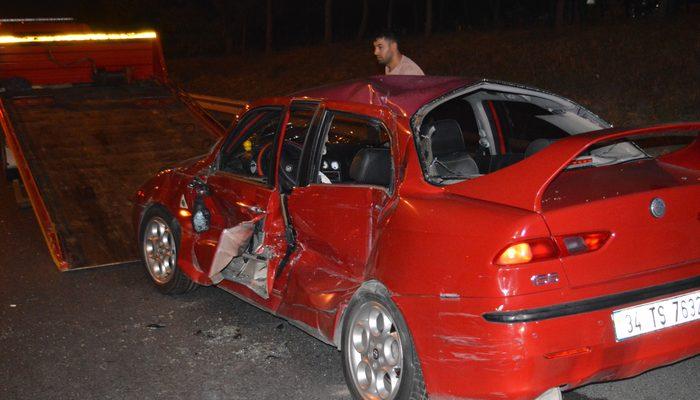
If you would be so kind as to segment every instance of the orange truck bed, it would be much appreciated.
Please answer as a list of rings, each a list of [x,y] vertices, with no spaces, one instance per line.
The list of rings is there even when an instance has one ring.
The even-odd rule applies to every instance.
[[[139,257],[130,226],[130,197],[142,183],[161,169],[177,162],[206,152],[223,132],[223,128],[187,95],[172,85],[168,79],[158,37],[152,32],[104,34],[91,32],[82,24],[36,24],[34,31],[29,24],[0,24],[0,122],[7,147],[23,182],[54,261],[60,270],[94,267],[136,261]]]

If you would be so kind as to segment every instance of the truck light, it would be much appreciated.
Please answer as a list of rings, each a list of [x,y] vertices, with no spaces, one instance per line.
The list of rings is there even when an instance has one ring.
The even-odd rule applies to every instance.
[[[47,35],[23,36],[0,35],[0,44],[23,43],[36,43],[57,42],[80,41],[97,41],[120,40],[145,39],[155,39],[158,35],[153,31],[145,31],[141,32],[107,33],[96,33]]]

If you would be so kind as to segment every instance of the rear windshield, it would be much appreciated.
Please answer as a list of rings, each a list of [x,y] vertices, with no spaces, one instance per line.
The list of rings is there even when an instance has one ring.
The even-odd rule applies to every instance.
[[[576,134],[607,128],[609,125],[585,109],[569,101],[552,96],[548,97],[486,90],[479,90],[445,101],[435,106],[425,114],[418,129],[417,142],[426,177],[431,183],[448,184],[485,175],[517,163],[547,147],[554,142]],[[626,149],[626,157],[643,157],[644,153],[633,146]]]
[[[622,139],[600,143],[593,146],[576,158],[566,169],[570,169],[607,166],[619,164],[642,159],[651,159],[672,154],[689,146],[697,136],[697,132],[666,132],[662,134],[647,136],[633,136]]]

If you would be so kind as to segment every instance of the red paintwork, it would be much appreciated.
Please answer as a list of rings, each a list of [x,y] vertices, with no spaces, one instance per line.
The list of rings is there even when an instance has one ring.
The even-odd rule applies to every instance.
[[[456,90],[476,83],[481,80],[458,77],[448,77],[430,76],[412,77],[411,81],[400,76],[375,76],[367,78],[351,81],[341,84],[337,84],[300,91],[291,95],[296,98],[324,99],[328,101],[339,101],[347,103],[353,103],[385,106],[402,117],[410,117],[422,106],[434,99]]]
[[[449,186],[435,187],[424,180],[410,129],[410,117],[422,104],[475,81],[456,78],[415,78],[378,77],[302,92],[292,97],[261,100],[250,106],[277,105],[288,107],[292,99],[319,99],[323,108],[369,115],[382,121],[393,135],[394,190],[346,185],[312,185],[293,189],[287,203],[297,234],[298,247],[283,273],[274,280],[270,276],[271,296],[266,301],[243,285],[225,281],[220,286],[242,298],[290,320],[323,340],[338,345],[343,312],[356,290],[369,282],[385,285],[409,326],[431,398],[534,398],[549,388],[564,385],[569,389],[593,381],[623,378],[700,353],[700,323],[695,322],[616,343],[609,309],[528,323],[491,323],[482,318],[483,313],[540,307],[624,292],[700,275],[700,205],[700,179],[696,166],[700,154],[697,142],[685,150],[659,160],[638,162],[653,176],[640,175],[632,164],[619,193],[607,194],[616,185],[614,167],[595,169],[596,181],[604,182],[583,205],[579,200],[584,170],[562,171],[581,151],[601,141],[671,130],[699,130],[700,123],[670,125],[634,130],[607,130],[565,138],[521,162],[488,175]],[[215,216],[213,224],[232,226],[253,217],[233,205],[240,201],[268,209],[269,244],[280,257],[285,248],[277,184],[269,187],[217,172],[207,180],[215,187],[213,194],[232,209]],[[522,240],[591,231],[611,231],[613,235],[603,248],[591,253],[511,267],[496,267],[493,258],[508,244]],[[149,204],[163,204],[176,216],[181,194],[192,197],[186,184],[212,162],[219,148],[195,163],[163,172],[140,190],[134,212],[135,227]],[[205,272],[213,250],[198,252],[193,243],[203,239],[194,233],[188,218],[177,217],[183,229],[179,267],[199,284],[212,284]],[[648,201],[656,195],[668,199],[667,229],[649,220]],[[558,283],[541,287],[531,285],[531,276],[554,272],[563,278]],[[591,348],[566,357],[545,358],[552,353],[585,347]],[[571,197],[553,195],[550,190],[569,193]]]

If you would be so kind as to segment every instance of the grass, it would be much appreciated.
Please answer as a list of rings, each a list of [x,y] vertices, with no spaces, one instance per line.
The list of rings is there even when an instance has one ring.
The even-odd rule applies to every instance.
[[[552,91],[577,101],[616,125],[635,126],[662,122],[700,120],[700,13],[695,12],[673,20],[627,21],[602,25],[573,26],[560,31],[544,28],[483,32],[466,31],[448,34],[436,34],[429,38],[407,37],[401,44],[403,51],[431,75],[457,75],[489,78],[522,83]],[[252,54],[230,57],[212,57],[168,60],[172,76],[187,90],[238,99],[248,99],[285,94],[301,89],[349,79],[382,73],[373,56],[369,43],[349,42],[330,45],[291,49],[270,54]]]

